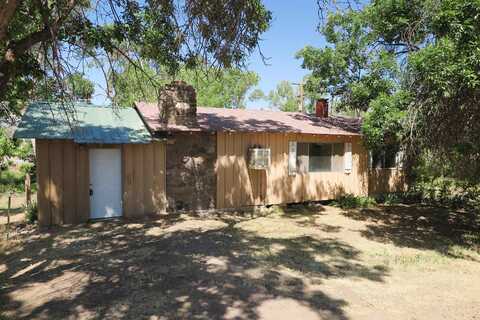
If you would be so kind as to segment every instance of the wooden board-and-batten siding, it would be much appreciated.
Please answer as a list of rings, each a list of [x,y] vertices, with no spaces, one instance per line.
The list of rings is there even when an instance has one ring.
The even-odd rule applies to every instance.
[[[124,216],[129,217],[140,217],[149,214],[161,213],[165,211],[167,202],[166,197],[166,174],[165,170],[166,166],[166,146],[164,142],[154,142],[147,144],[129,144],[123,145],[122,155],[123,197],[123,202]]]
[[[348,192],[357,195],[366,195],[368,191],[367,153],[358,136],[342,136],[271,133],[219,133],[217,135],[217,208],[236,208],[254,205],[260,205],[281,204],[331,199]],[[288,175],[288,165],[289,141],[319,143],[325,142],[336,143],[352,142],[352,169],[350,173],[340,172],[317,172],[303,173],[299,172],[294,175]],[[255,145],[271,149],[271,164],[268,170],[255,170],[249,169],[247,163],[248,149]]]
[[[164,212],[166,206],[165,187],[165,145],[162,141],[148,144],[98,145],[77,144],[70,140],[49,140],[37,139],[36,143],[38,198],[39,225],[64,224],[73,224],[87,221],[90,217],[89,176],[89,148],[122,148],[122,186],[123,216],[128,217],[135,217],[150,213]]]

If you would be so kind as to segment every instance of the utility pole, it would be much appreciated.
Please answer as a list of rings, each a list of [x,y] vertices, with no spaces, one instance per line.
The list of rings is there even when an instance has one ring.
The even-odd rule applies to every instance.
[[[298,96],[299,100],[299,104],[298,109],[299,107],[299,112],[304,112],[304,82],[303,80],[299,83],[291,83],[294,85],[298,85],[299,87],[299,92]]]

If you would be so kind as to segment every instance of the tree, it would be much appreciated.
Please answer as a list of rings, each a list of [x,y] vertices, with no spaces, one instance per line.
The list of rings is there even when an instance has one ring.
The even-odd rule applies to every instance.
[[[77,73],[73,73],[67,77],[66,82],[67,80],[67,90],[70,94],[75,100],[83,100],[90,101],[93,95],[94,91],[94,84],[89,80],[85,78],[83,74]]]
[[[181,3],[173,0],[129,1],[102,0],[93,2],[87,1],[32,1],[8,0],[0,7],[0,99],[3,117],[10,112],[16,112],[23,101],[27,100],[35,89],[46,80],[54,79],[54,91],[66,92],[64,80],[68,75],[82,71],[92,63],[105,75],[116,72],[115,58],[120,56],[139,72],[143,71],[137,60],[145,59],[165,67],[169,74],[177,72],[181,66],[194,67],[199,57],[213,65],[227,68],[244,66],[245,57],[257,47],[261,35],[269,26],[271,14],[259,0],[232,1],[220,0],[187,0]]]
[[[13,154],[15,146],[11,139],[8,136],[5,130],[6,129],[0,128],[0,171],[4,169],[6,165],[8,158]]]
[[[366,111],[371,101],[383,94],[390,95],[395,89],[396,64],[395,55],[381,48],[376,49],[372,48],[372,42],[364,12],[350,10],[344,13],[338,13],[330,15],[328,20],[322,31],[327,41],[333,44],[333,46],[320,49],[308,46],[299,51],[296,56],[302,60],[302,67],[312,71],[306,83],[306,91],[312,94],[316,93],[329,94],[334,100],[339,110],[349,110]]]
[[[190,69],[186,67],[182,67],[174,77],[179,80],[183,80],[195,87],[197,95],[197,104],[200,106],[230,108],[245,108],[246,93],[259,82],[259,76],[255,73],[251,71],[244,71],[237,68],[212,68],[205,65],[194,69]],[[139,74],[136,68],[126,65],[123,72],[118,73],[111,79],[113,87],[115,91],[115,98],[119,105],[126,106],[132,105],[135,101],[143,101],[156,102],[157,100],[161,85],[168,83],[173,79],[164,69],[160,68],[155,69],[145,62],[142,62],[144,73]],[[160,87],[147,86],[142,86],[152,78]]]
[[[264,93],[261,89],[257,88],[250,93],[249,100],[251,101],[264,100],[266,98]]]
[[[198,105],[202,106],[231,108],[245,108],[246,93],[253,87],[257,85],[259,81],[259,76],[255,72],[249,71],[243,71],[239,69],[230,68],[206,73],[201,71],[189,69],[183,69],[179,77],[183,80],[193,85],[197,92],[197,97]]]
[[[291,83],[285,80],[279,82],[274,90],[272,90],[266,95],[259,89],[254,90],[250,96],[250,100],[264,100],[268,101],[270,108],[277,108],[282,111],[298,111],[299,99],[298,94],[296,88],[293,87]]]
[[[303,66],[311,71],[310,91],[329,93],[345,109],[351,108],[368,112],[363,129],[369,141],[381,144],[405,142],[413,157],[419,157],[420,153],[427,152],[449,163],[452,168],[452,173],[461,178],[478,181],[480,174],[480,100],[480,1],[450,0],[380,1],[374,0],[357,8],[348,7],[342,8],[324,6],[327,17],[321,31],[330,45],[322,49],[306,47],[297,54],[303,61]],[[400,123],[402,134],[395,134],[396,141],[392,141],[391,131],[399,128]],[[466,163],[470,169],[467,174],[462,170]],[[380,139],[378,134],[386,135]]]

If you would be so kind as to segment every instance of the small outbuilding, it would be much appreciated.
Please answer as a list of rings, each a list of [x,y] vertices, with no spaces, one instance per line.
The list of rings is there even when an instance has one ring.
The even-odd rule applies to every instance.
[[[317,102],[315,114],[310,115],[300,112],[285,112],[197,107],[194,88],[182,82],[173,82],[162,91],[158,103],[137,103],[134,107],[118,108],[95,106],[85,104],[33,103],[28,107],[14,137],[36,139],[36,147],[39,221],[41,225],[81,223],[91,219],[118,217],[122,216],[131,218],[177,210],[197,211],[219,209],[238,209],[252,206],[295,203],[332,199],[348,193],[358,195],[401,190],[405,185],[401,169],[396,165],[371,167],[367,150],[363,146],[360,130],[360,119],[329,116],[327,100]]]

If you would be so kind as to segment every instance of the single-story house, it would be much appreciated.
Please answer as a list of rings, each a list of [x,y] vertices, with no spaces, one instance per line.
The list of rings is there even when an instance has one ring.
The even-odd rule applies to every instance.
[[[90,219],[116,217],[136,217],[174,210],[188,210],[235,209],[253,206],[294,203],[332,199],[344,194],[367,195],[373,193],[399,190],[404,187],[402,172],[398,167],[369,169],[369,154],[363,145],[360,130],[360,119],[329,116],[327,100],[317,101],[315,114],[311,115],[299,112],[285,112],[197,107],[194,88],[182,82],[173,82],[162,91],[158,103],[137,103],[134,107],[124,108],[103,107],[76,103],[32,103],[27,109],[15,133],[16,138],[36,139],[36,148],[39,221],[41,225],[82,223]]]

